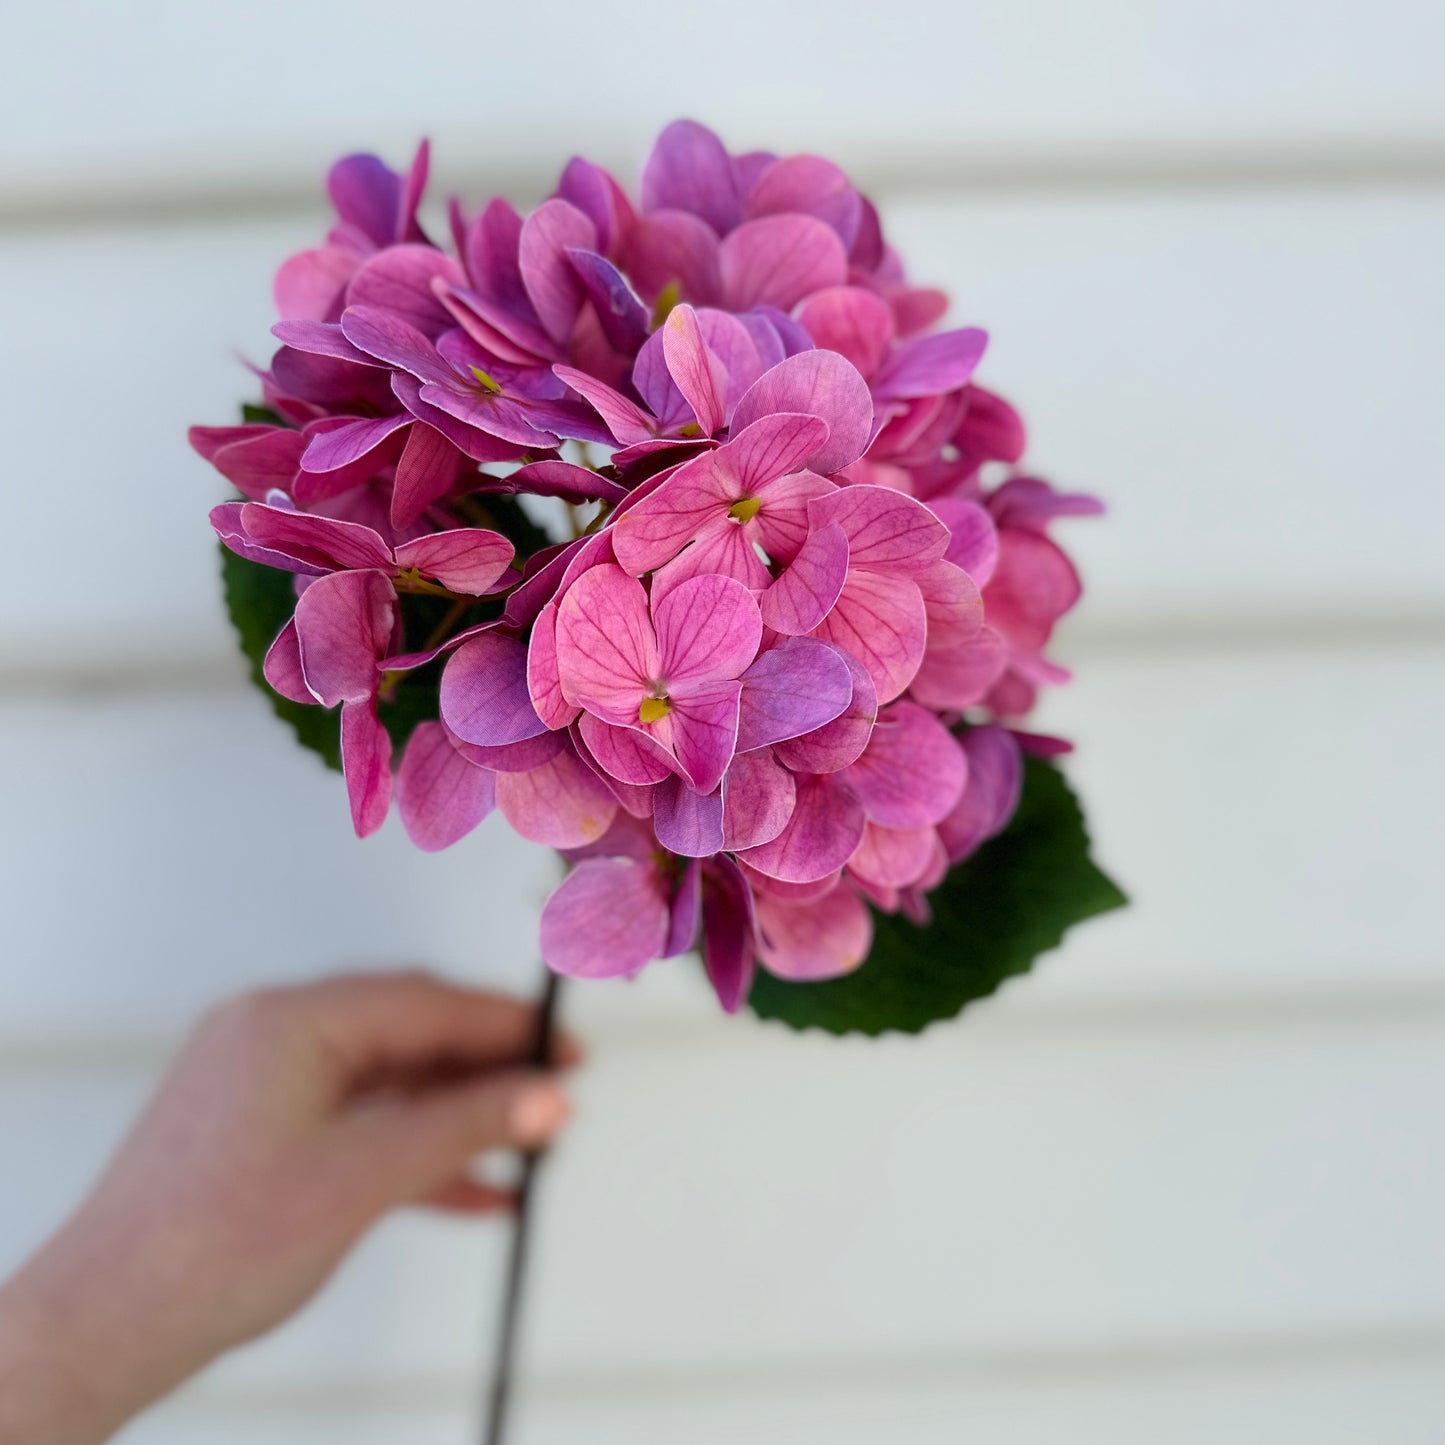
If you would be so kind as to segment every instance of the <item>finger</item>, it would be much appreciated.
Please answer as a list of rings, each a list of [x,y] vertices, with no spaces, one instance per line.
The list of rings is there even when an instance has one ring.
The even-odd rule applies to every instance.
[[[515,1190],[479,1182],[463,1174],[444,1184],[416,1201],[419,1205],[449,1213],[468,1214],[488,1214],[510,1212],[516,1208],[517,1194]]]
[[[554,1076],[519,1070],[414,1096],[399,1096],[353,1115],[351,1144],[391,1203],[424,1199],[463,1173],[477,1154],[500,1148],[530,1150],[546,1145],[570,1115],[569,1100]]]
[[[347,1080],[444,1061],[473,1069],[530,1061],[540,1020],[536,1005],[506,996],[453,984],[423,973],[341,976],[296,990],[296,1003],[343,1078]],[[578,1062],[582,1052],[577,1041],[559,1032],[552,1061],[565,1066]]]

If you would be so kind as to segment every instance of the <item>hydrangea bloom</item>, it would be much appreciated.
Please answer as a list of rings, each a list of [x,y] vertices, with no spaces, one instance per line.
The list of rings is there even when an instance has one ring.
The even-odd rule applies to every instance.
[[[574,158],[549,198],[525,217],[499,198],[471,217],[452,201],[447,244],[432,241],[417,219],[428,166],[424,145],[406,176],[365,155],[339,161],[329,180],[338,222],[322,245],[286,260],[276,278],[279,348],[260,377],[271,420],[193,430],[192,443],[243,495],[211,513],[219,538],[240,557],[294,574],[297,606],[266,657],[266,679],[288,699],[341,710],[341,755],[357,833],[375,831],[395,799],[409,836],[425,850],[449,847],[496,808],[522,836],[562,850],[572,866],[543,911],[540,943],[551,968],[583,977],[623,976],[696,946],[725,1009],[738,1008],[759,965],[789,980],[824,980],[854,970],[869,953],[874,909],[927,918],[929,890],[1010,819],[1019,799],[1022,748],[1056,752],[1068,745],[1014,731],[1044,686],[1068,676],[1043,651],[1081,586],[1051,524],[1100,507],[1015,470],[1025,445],[1017,412],[973,380],[988,338],[979,328],[936,329],[947,299],[907,280],[872,205],[834,164],[814,156],[733,155],[704,126],[681,120],[656,141],[635,200],[602,169]],[[541,545],[514,497],[560,498],[573,512],[572,540]],[[402,692],[412,703],[406,728],[387,719]]]

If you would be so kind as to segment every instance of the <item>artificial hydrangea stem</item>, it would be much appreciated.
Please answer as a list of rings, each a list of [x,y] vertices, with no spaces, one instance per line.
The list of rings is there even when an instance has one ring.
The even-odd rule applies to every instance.
[[[524,1291],[532,1204],[538,1167],[547,1153],[543,1149],[523,1155],[498,1333],[488,1391],[484,1445],[503,1445],[513,1385],[518,1331]],[[561,976],[547,968],[531,1060],[533,1066],[544,1066],[552,1056]]]

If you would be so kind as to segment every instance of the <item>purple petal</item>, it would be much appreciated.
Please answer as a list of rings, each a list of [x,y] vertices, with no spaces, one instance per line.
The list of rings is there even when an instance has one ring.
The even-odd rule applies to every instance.
[[[986,350],[988,335],[980,328],[964,328],[920,337],[897,347],[874,378],[874,395],[881,399],[910,398],[954,391],[969,380]]]
[[[432,286],[435,279],[447,286],[462,286],[466,279],[460,266],[446,254],[428,245],[407,244],[392,246],[367,260],[351,280],[347,292],[348,308],[378,309],[397,317],[432,340],[454,324],[451,315],[438,299]],[[346,338],[365,351],[371,351],[347,331]]]
[[[734,861],[722,855],[703,868],[704,915],[702,953],[705,969],[724,1010],[732,1014],[739,1009],[749,993],[755,968],[756,936],[751,891],[741,871]]]
[[[378,659],[386,653],[396,620],[396,599],[389,579],[380,571],[347,571],[317,578],[302,594],[296,607],[295,622],[304,677],[313,695],[326,706],[371,699],[378,683]]]
[[[597,242],[595,227],[583,213],[565,200],[555,199],[543,202],[524,222],[520,236],[519,265],[528,295],[547,334],[559,345],[566,344],[588,292],[567,256],[570,249],[594,250]]]
[[[373,698],[345,702],[341,714],[341,751],[343,768],[354,828],[358,837],[367,837],[382,826],[390,806],[392,780],[390,765],[392,746],[389,734],[377,718]]]
[[[654,825],[659,843],[671,852],[689,858],[710,857],[723,849],[723,805],[720,793],[700,794],[679,778],[673,776],[659,782],[654,793]]]
[[[360,365],[377,366],[377,361],[345,339],[338,322],[326,322],[309,319],[292,319],[279,322],[271,328],[272,334],[290,348],[310,354],[326,356]]]
[[[960,799],[967,774],[967,760],[958,742],[930,711],[912,702],[902,701],[882,710],[864,754],[842,775],[865,808],[869,820],[891,828],[910,829],[935,825],[948,815]]]
[[[968,760],[968,777],[962,797],[950,814],[938,824],[938,831],[951,862],[959,863],[984,841],[998,833],[1007,824],[1017,807],[1022,785],[1022,760],[1018,742],[1006,729],[991,725],[968,729],[959,740]]]
[[[985,585],[992,575],[997,560],[998,538],[995,521],[980,504],[958,497],[946,496],[929,501],[928,505],[950,531],[950,540],[945,556],[948,561],[963,569],[979,587]]]
[[[1021,418],[1015,409],[1002,398],[971,383],[965,390],[967,409],[953,440],[967,462],[977,464],[985,460],[999,460],[1012,463],[1022,458],[1026,445],[1026,432]]]
[[[1030,477],[1013,477],[1004,482],[988,499],[989,510],[998,526],[1040,531],[1053,519],[1062,516],[1090,516],[1103,514],[1104,506],[1098,499],[1086,494],[1060,493],[1045,481]]]
[[[676,288],[676,294],[697,306],[715,302],[721,293],[718,256],[719,244],[717,234],[704,220],[683,210],[666,210],[639,217],[625,244],[625,271],[644,299],[653,304],[670,288]]]
[[[480,462],[513,461],[523,455],[527,448],[503,440],[469,425],[425,401],[421,396],[422,383],[405,371],[392,372],[392,390],[413,417],[437,431],[466,456]]]
[[[762,940],[759,951],[765,967],[777,976],[799,982],[819,981],[852,972],[866,958],[872,942],[872,920],[865,903],[846,885],[841,883],[824,896],[811,902],[792,903],[761,893],[756,899],[758,925]]]
[[[566,749],[538,768],[522,773],[498,773],[496,784],[497,805],[512,826],[525,839],[556,848],[574,848],[594,842],[605,834],[616,814],[617,804],[612,795],[573,751]]]
[[[892,829],[869,821],[862,841],[847,865],[850,874],[881,888],[900,888],[914,886],[932,870],[938,836],[934,828]]]
[[[449,728],[462,740],[482,746],[500,746],[534,737],[547,729],[534,708],[528,687],[526,646],[517,639],[489,632],[468,641],[451,656],[443,673],[439,691],[441,716]]]
[[[644,165],[641,187],[642,204],[645,211],[672,210],[690,212],[704,219],[719,235],[731,230],[740,221],[740,199],[729,155],[719,138],[705,127],[691,120],[678,120],[664,128]]]
[[[228,549],[249,560],[281,570],[312,576],[320,575],[332,569],[330,563],[318,564],[300,561],[286,553],[262,546],[250,538],[241,521],[244,503],[223,503],[212,509],[209,519],[220,540]]]
[[[846,251],[835,230],[813,216],[791,214],[770,216],[742,223],[721,241],[717,256],[724,300],[730,310],[741,311],[763,304],[787,311],[816,291],[843,284],[847,277]]]
[[[670,695],[677,700],[692,683],[738,678],[756,657],[762,634],[762,621],[756,601],[745,587],[727,576],[699,576],[675,586],[655,609],[654,622],[657,638],[660,675],[667,680]]]
[[[353,464],[375,451],[397,430],[411,423],[412,419],[406,412],[380,418],[325,418],[307,428],[308,443],[301,460],[302,469],[314,473],[329,472]]]
[[[620,186],[605,170],[579,157],[573,157],[564,170],[558,184],[557,195],[584,213],[593,224],[597,234],[597,244],[603,254],[610,255],[630,226],[634,218],[632,208]]]
[[[794,775],[776,760],[771,750],[765,748],[735,755],[722,782],[723,816],[723,846],[732,852],[772,842],[782,831],[792,814],[796,798]]]
[[[476,766],[496,772],[525,772],[542,766],[568,747],[569,734],[564,730],[546,732],[519,742],[492,747],[470,744],[450,734],[453,746],[467,759]]]
[[[377,307],[353,307],[343,313],[340,324],[347,339],[366,353],[410,373],[423,382],[451,384],[455,375],[437,352],[433,340],[404,318]]]
[[[397,803],[403,825],[411,841],[423,851],[434,852],[447,848],[474,830],[495,806],[496,774],[467,760],[452,743],[442,723],[429,721],[417,725],[408,742],[396,778]]]
[[[988,623],[1019,649],[1036,652],[1047,643],[1057,620],[1077,602],[1083,587],[1070,559],[1042,533],[1010,528],[1000,533],[998,557],[994,573],[983,594]]]
[[[513,544],[498,532],[469,527],[433,533],[399,545],[395,550],[397,564],[403,568],[414,568],[453,591],[480,596],[489,591],[508,571],[514,555]]]
[[[786,569],[758,599],[764,623],[776,632],[795,636],[811,632],[822,622],[837,601],[846,580],[849,554],[847,536],[835,522],[810,531],[803,546]]]
[[[216,467],[243,495],[258,501],[273,487],[290,492],[296,478],[307,441],[300,432],[287,428],[265,427],[191,428],[188,435],[191,445]]]
[[[672,898],[668,932],[662,956],[670,958],[690,951],[696,941],[701,915],[702,867],[695,858],[684,867]]]
[[[849,666],[835,649],[811,638],[791,638],[761,655],[744,674],[737,748],[741,754],[817,730],[842,714],[852,701],[854,687]]]
[[[330,321],[338,310],[346,285],[365,257],[349,246],[327,245],[292,255],[280,266],[273,281],[273,295],[278,313],[285,318]]]
[[[829,427],[828,439],[805,464],[817,473],[835,473],[858,459],[868,446],[873,426],[873,401],[866,382],[854,366],[834,352],[815,350],[791,356],[762,376],[740,400],[731,421],[734,433],[742,430],[762,416],[783,412],[801,413],[821,418]]]
[[[576,977],[605,978],[632,975],[662,954],[668,937],[669,905],[665,880],[654,864],[621,858],[591,858],[577,864],[543,907],[540,923],[540,946],[545,963],[556,972]]]
[[[741,852],[738,857],[760,872],[785,882],[804,883],[816,881],[843,867],[862,838],[866,818],[860,803],[834,774],[800,776],[796,780],[797,795],[793,813],[783,831],[773,841]]]
[[[607,426],[614,440],[624,446],[654,439],[657,429],[655,419],[629,399],[607,384],[571,367],[558,366],[553,369],[557,376],[581,395],[597,412]]]
[[[572,248],[567,251],[567,256],[593,307],[602,331],[610,344],[625,356],[633,356],[648,337],[648,311],[620,271],[609,261],[594,251]]]
[[[629,494],[625,487],[587,468],[559,460],[545,460],[524,466],[504,478],[489,478],[477,491],[516,493],[538,496],[557,497],[576,503],[596,500],[619,501]]]
[[[796,771],[810,773],[828,773],[840,771],[861,756],[871,735],[878,711],[876,690],[865,666],[849,652],[839,650],[838,654],[848,668],[853,688],[851,700],[842,714],[832,721],[808,734],[776,744],[773,751],[780,761]]]
[[[402,194],[402,178],[378,157],[370,154],[353,154],[340,159],[332,166],[327,179],[328,193],[339,217],[378,247],[386,247],[398,240],[397,226]]]

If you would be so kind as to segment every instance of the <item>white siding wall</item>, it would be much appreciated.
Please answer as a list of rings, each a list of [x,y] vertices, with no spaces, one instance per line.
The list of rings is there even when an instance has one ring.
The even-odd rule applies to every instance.
[[[572,1019],[593,1046],[577,1128],[546,1179],[520,1442],[798,1442],[1429,1442],[1445,1435],[1444,927],[1440,921],[1445,687],[1445,280],[1445,12],[1420,0],[1326,7],[1291,0],[974,4],[851,5],[397,6],[151,3],[38,6],[0,21],[0,390],[6,426],[7,562],[0,579],[0,1272],[17,1262],[78,1196],[195,1011],[239,986],[347,966],[423,961],[470,978],[531,987],[534,917],[553,865],[495,825],[439,859],[412,852],[396,827],[355,843],[339,789],[244,686],[218,605],[204,509],[220,487],[183,443],[187,422],[227,420],[246,385],[227,348],[265,354],[270,268],[318,228],[317,179],[335,151],[435,137],[445,182],[535,195],[573,147],[634,170],[650,132],[677,112],[699,113],[739,144],[822,147],[869,181],[916,273],[953,289],[956,316],[995,332],[987,375],[1025,406],[1040,467],[1109,499],[1112,517],[1072,530],[1091,593],[1060,645],[1079,678],[1042,719],[1072,735],[1102,859],[1136,897],[1132,910],[1086,927],[1033,978],[922,1041],[832,1042],[718,1016],[686,965],[657,968],[638,985],[573,989]],[[497,1230],[413,1216],[388,1223],[294,1325],[222,1366],[127,1434],[133,1445],[462,1445],[471,1426],[501,1247]]]

